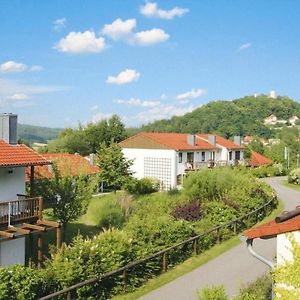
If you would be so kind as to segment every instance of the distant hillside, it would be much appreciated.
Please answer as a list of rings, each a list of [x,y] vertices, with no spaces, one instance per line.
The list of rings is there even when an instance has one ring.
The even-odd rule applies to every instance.
[[[48,141],[56,139],[58,137],[58,133],[63,129],[54,128],[42,127],[37,126],[29,125],[18,124],[18,135],[21,140],[26,143],[31,144],[35,142],[42,143],[47,143]]]
[[[267,98],[269,96],[261,95],[256,97],[249,96],[231,101],[213,101],[196,109],[192,112],[181,116],[175,116],[170,119],[159,120],[136,129],[131,129],[132,133],[136,130],[141,131],[174,132],[180,132],[195,133],[199,132],[206,133],[217,133],[230,138],[234,135],[246,135],[250,134],[268,137],[272,136],[272,130],[263,124],[263,119],[273,113],[280,119],[287,119],[293,115],[297,115],[300,119],[300,104],[287,97],[278,97],[275,99]]]

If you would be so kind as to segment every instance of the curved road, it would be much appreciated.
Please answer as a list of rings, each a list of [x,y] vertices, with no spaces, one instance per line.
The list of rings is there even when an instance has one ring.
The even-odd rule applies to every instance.
[[[246,283],[254,280],[259,276],[268,271],[267,267],[249,254],[244,243],[242,243],[189,273],[184,275],[139,299],[146,300],[176,300],[197,299],[196,294],[196,289],[200,290],[207,285],[223,284],[225,286],[227,293],[231,296],[238,294],[239,287],[242,283]],[[279,184],[285,178],[281,177],[264,179],[264,180],[274,188],[280,198],[284,203],[285,210],[293,210],[300,202],[300,192],[290,189]],[[274,257],[276,250],[276,238],[268,240],[264,240],[256,239],[253,244],[253,248],[260,254],[270,259]]]

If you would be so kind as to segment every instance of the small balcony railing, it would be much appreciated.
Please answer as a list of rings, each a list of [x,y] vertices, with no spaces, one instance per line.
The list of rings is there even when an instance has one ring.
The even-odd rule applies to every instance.
[[[42,219],[42,197],[30,198],[24,198],[25,199],[11,200],[13,201],[0,202],[0,226],[8,226],[14,224],[21,223],[25,221],[29,222],[31,221],[35,221],[38,219]]]
[[[217,160],[206,160],[208,161],[200,162],[187,162],[186,165],[186,170],[198,170],[204,167],[213,168],[217,166],[223,166],[239,164],[239,162],[237,161],[218,160]]]

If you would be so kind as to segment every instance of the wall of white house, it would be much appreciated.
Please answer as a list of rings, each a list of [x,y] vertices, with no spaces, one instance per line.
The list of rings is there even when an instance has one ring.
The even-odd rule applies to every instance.
[[[145,177],[155,177],[159,179],[167,188],[171,188],[176,187],[177,183],[177,156],[175,150],[163,149],[145,149],[127,148],[123,148],[123,153],[126,159],[130,159],[133,160],[133,165],[130,169],[134,172],[133,176],[139,179]]]
[[[0,202],[4,202],[17,199],[17,194],[25,194],[25,167],[18,167],[16,168],[0,168]],[[4,241],[0,243],[0,266],[4,266],[16,264],[25,264],[25,238],[21,238],[14,240],[8,241]]]
[[[0,168],[0,202],[12,200],[16,200],[17,198],[17,194],[25,194],[25,168],[23,167],[19,167],[15,168]]]
[[[243,154],[243,150],[231,150],[218,144],[216,145],[221,148],[220,155],[220,156],[219,160],[224,161],[232,162],[233,163],[236,159],[236,151],[240,151],[240,160],[243,160],[244,158]],[[229,154],[230,150],[232,153],[232,160],[229,160]]]
[[[288,261],[292,261],[293,259],[293,254],[291,250],[291,243],[289,237],[290,236],[292,236],[296,241],[296,242],[300,243],[300,232],[298,231],[294,231],[294,232],[277,235],[277,263],[280,265],[284,265],[286,260]]]
[[[0,265],[1,267],[6,266],[17,264],[25,264],[25,238],[19,238],[19,239],[8,241],[4,241],[0,243]]]

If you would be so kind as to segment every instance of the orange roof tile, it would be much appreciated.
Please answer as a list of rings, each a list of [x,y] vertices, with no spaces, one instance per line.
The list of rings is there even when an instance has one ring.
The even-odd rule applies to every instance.
[[[195,144],[194,146],[188,143],[188,135],[190,134],[182,133],[166,133],[146,132],[142,132],[137,135],[142,135],[154,141],[171,149],[178,150],[176,151],[185,150],[218,150],[218,147],[214,146],[209,143],[205,141],[204,141],[196,136]],[[122,146],[122,143],[126,142],[126,140],[120,143]],[[128,139],[131,139],[135,137],[135,136],[132,137]]]
[[[99,172],[99,167],[95,165],[90,165],[89,161],[82,156],[77,154],[61,153],[45,153],[44,157],[55,162],[59,171],[62,176],[71,176],[88,175],[95,174]],[[47,166],[40,166],[36,167],[35,174],[35,178],[52,178],[54,174],[52,174]],[[29,181],[30,175],[30,170],[31,169],[27,168],[26,173],[26,181]]]
[[[216,143],[219,145],[224,147],[228,149],[235,149],[240,150],[244,149],[244,146],[236,144],[230,140],[217,135],[215,135],[216,137]],[[208,141],[208,138],[209,134],[198,134],[196,135],[203,139],[207,141]]]
[[[251,159],[249,163],[250,166],[256,167],[265,165],[269,165],[272,164],[272,160],[269,159],[255,151],[251,150]]]
[[[245,236],[249,241],[249,239],[260,238],[267,238],[275,236],[279,234],[285,233],[293,231],[300,230],[300,215],[299,215],[280,223],[276,223],[275,220],[269,222],[247,230],[242,233],[242,236]]]
[[[0,167],[26,166],[37,165],[44,165],[51,164],[51,161],[44,157],[25,145],[22,144],[18,145],[11,145],[0,139]]]

